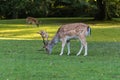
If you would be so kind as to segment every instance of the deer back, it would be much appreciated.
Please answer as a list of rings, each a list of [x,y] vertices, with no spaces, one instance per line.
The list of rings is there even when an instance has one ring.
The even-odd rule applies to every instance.
[[[72,36],[70,37],[74,36],[73,37],[76,36],[82,35],[85,36],[87,31],[87,28],[90,27],[86,24],[82,23],[74,23],[70,24],[63,25],[58,29],[57,33],[61,39],[62,38],[68,36]]]

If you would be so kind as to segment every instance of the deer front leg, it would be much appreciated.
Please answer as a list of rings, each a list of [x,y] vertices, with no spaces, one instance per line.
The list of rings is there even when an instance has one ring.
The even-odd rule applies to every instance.
[[[67,55],[71,54],[70,53],[70,41],[67,41],[67,45],[68,51]]]
[[[64,49],[66,42],[66,40],[62,40],[62,46],[60,56],[63,54]]]
[[[77,55],[77,56],[80,55],[80,54],[83,49],[84,46],[85,50],[84,56],[87,56],[87,45],[86,38],[84,36],[80,36],[79,40],[81,41],[81,47]]]

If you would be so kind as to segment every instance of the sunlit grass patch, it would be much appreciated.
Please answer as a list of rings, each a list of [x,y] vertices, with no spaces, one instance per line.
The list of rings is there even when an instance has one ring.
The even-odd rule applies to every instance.
[[[9,24],[5,23],[7,24],[0,24],[0,26],[4,28],[5,26],[8,27],[24,27],[28,25],[22,24]]]
[[[39,30],[44,30],[49,33],[50,38],[53,36],[56,31],[57,31],[58,27],[53,25],[49,26],[51,25],[47,26],[49,25],[45,26],[47,25],[43,26],[37,27],[28,26],[30,27],[24,27],[20,28],[22,27],[18,28],[10,28],[4,29],[3,27],[0,31],[0,36],[2,40],[2,38],[6,39],[4,38],[8,39],[12,38],[11,39],[13,38],[24,39],[41,39],[41,38],[38,33],[37,35],[37,32],[41,31]]]
[[[29,25],[25,23],[25,19],[21,19],[5,20],[1,20],[0,23],[0,39],[36,39],[34,40],[38,39],[41,40],[41,38],[39,34],[36,33],[40,31],[41,30],[45,30],[49,35],[49,39],[50,39],[54,36],[57,31],[58,28],[62,25],[67,23],[82,22],[86,23],[86,24],[90,25],[90,26],[92,29],[92,33],[91,37],[88,38],[88,40],[93,41],[120,41],[120,38],[118,36],[120,35],[119,31],[120,29],[120,25],[119,21],[102,21],[104,22],[98,21],[89,21],[91,20],[85,21],[84,19],[80,18],[45,18],[45,19],[43,18],[38,19],[43,22],[40,25],[40,27],[36,27],[36,25]]]
[[[96,25],[91,25],[92,28],[97,28],[101,29],[108,28],[120,28],[119,24],[117,25],[118,24],[114,25],[110,24],[112,25],[109,24],[105,25],[106,24],[94,24]]]

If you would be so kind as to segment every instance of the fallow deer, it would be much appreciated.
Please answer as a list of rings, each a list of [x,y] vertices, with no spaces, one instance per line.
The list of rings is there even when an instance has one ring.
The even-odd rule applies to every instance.
[[[27,17],[26,19],[26,23],[29,24],[35,24],[38,28],[40,23],[36,18],[32,17]]]
[[[48,53],[51,54],[53,46],[60,41],[62,42],[62,46],[60,55],[62,55],[64,50],[65,45],[67,42],[68,51],[67,55],[71,54],[70,53],[70,40],[76,38],[78,38],[81,42],[81,47],[78,53],[77,52],[77,56],[80,55],[80,54],[84,47],[85,49],[84,57],[85,56],[87,56],[87,50],[88,48],[87,47],[86,36],[91,34],[91,29],[87,24],[81,23],[70,23],[72,24],[67,24],[63,25],[59,28],[57,32],[51,41],[44,41],[44,40],[43,38],[45,48]]]

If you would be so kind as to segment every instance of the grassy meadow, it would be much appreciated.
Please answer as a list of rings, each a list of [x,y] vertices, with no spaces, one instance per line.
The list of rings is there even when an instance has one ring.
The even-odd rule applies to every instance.
[[[111,21],[93,21],[92,18],[40,18],[38,19],[42,22],[39,28],[34,25],[28,25],[26,24],[25,19],[18,19],[4,20],[0,20],[0,80],[119,80],[120,78],[120,26],[120,19],[114,19]],[[83,22],[87,24],[92,28],[92,35],[87,37],[88,47],[88,56],[85,57],[83,56],[84,50],[80,56],[76,56],[76,54],[80,48],[79,43],[80,45],[79,40],[75,40],[71,41],[71,52],[70,56],[67,56],[67,49],[66,47],[63,56],[59,56],[60,51],[61,47],[61,43],[59,43],[54,47],[51,55],[45,54],[47,53],[43,50],[39,51],[43,45],[40,35],[36,33],[41,30],[44,30],[48,32],[50,36],[49,39],[51,39],[55,34],[57,30],[62,24],[70,23],[74,23],[77,22]]]

